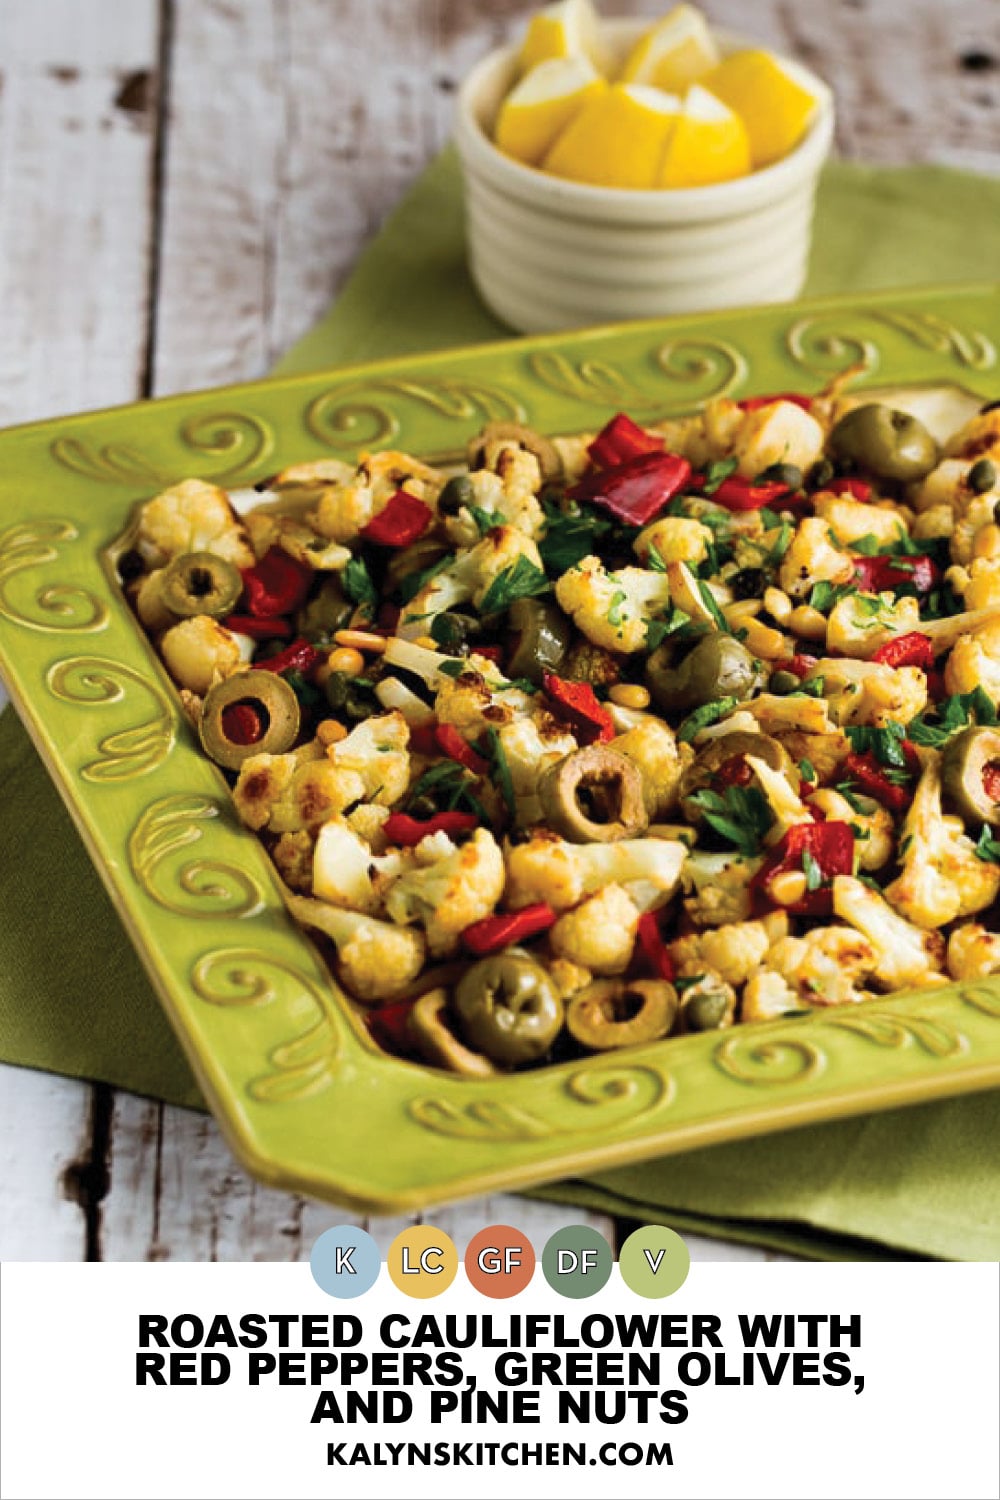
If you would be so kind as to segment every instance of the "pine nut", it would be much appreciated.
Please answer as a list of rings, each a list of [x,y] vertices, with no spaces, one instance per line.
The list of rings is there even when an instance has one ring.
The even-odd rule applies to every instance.
[[[382,654],[386,650],[387,642],[386,638],[375,633],[354,629],[346,629],[335,632],[334,637],[335,642],[340,646],[353,648],[361,652],[369,652],[375,654]]]
[[[780,626],[787,623],[794,607],[788,595],[781,590],[772,586],[766,589],[763,596],[764,608]]]
[[[820,611],[808,605],[800,605],[793,610],[785,623],[797,635],[811,641],[825,640],[827,629],[827,620]]]
[[[356,676],[363,672],[365,665],[365,659],[360,651],[352,647],[341,646],[330,652],[327,660],[327,665],[331,673],[340,673],[352,676]]]
[[[778,872],[768,883],[768,891],[774,901],[783,906],[790,905],[799,901],[805,896],[807,889],[807,879],[804,872],[792,870]]]
[[[789,642],[781,632],[766,625],[755,618],[745,618],[738,621],[743,643],[751,653],[765,660],[775,660],[787,658],[790,653]]]
[[[619,707],[636,710],[642,710],[648,707],[651,700],[649,691],[642,685],[622,683],[611,687],[608,694],[609,700]]]
[[[347,737],[349,731],[335,719],[325,719],[318,724],[316,730],[316,737],[322,745],[328,746],[341,741]]]

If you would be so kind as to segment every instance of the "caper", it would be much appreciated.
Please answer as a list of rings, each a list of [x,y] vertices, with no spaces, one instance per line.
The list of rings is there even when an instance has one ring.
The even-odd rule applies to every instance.
[[[791,671],[780,669],[771,675],[768,685],[769,692],[781,696],[787,695],[797,691],[801,685],[799,677]]]
[[[183,618],[206,614],[219,619],[232,611],[242,591],[242,578],[234,565],[210,552],[200,551],[180,555],[171,560],[163,570],[160,586],[160,596],[165,606],[175,615]]]
[[[279,754],[291,748],[298,736],[301,722],[299,702],[291,685],[276,673],[262,670],[235,673],[211,688],[204,700],[199,729],[202,746],[208,755],[225,769],[236,770],[251,756],[263,753]],[[249,743],[241,743],[232,737],[227,725],[228,711],[244,704],[255,714],[261,733]]]
[[[466,473],[451,477],[445,484],[438,497],[437,507],[440,514],[447,516],[455,516],[462,509],[475,503],[475,489],[470,478]]]
[[[683,983],[680,1014],[681,1029],[685,1032],[698,1032],[723,1028],[731,1024],[734,1016],[736,999],[735,990],[715,972],[707,972]]]
[[[775,462],[756,475],[755,484],[778,483],[786,485],[793,490],[797,490],[801,488],[804,482],[804,476],[801,468],[794,464],[783,462]]]
[[[468,1077],[494,1077],[497,1070],[488,1058],[465,1047],[448,1024],[447,993],[442,987],[429,991],[417,999],[407,1017],[407,1032],[410,1039],[423,1058],[431,1064]]]
[[[702,705],[727,696],[742,701],[751,695],[758,683],[759,671],[756,662],[745,646],[731,635],[714,632],[703,637],[688,653],[676,668],[670,664],[670,646],[665,644],[652,653],[646,664],[646,681],[657,704],[667,712],[686,713]]]
[[[524,678],[540,686],[544,672],[558,672],[565,658],[573,632],[569,621],[560,609],[553,603],[535,598],[523,598],[513,601],[507,616],[509,628],[516,641],[506,670],[511,678]]]
[[[810,471],[808,477],[809,487],[815,490],[822,490],[835,478],[835,466],[828,458],[823,458],[816,463]]]
[[[994,487],[997,481],[997,467],[989,458],[982,458],[974,463],[967,476],[967,485],[973,493],[985,493]]]
[[[591,1050],[601,1051],[658,1040],[669,1033],[677,1013],[677,995],[672,985],[662,980],[603,980],[590,984],[575,994],[570,1001],[566,1013],[566,1028],[577,1042]]]
[[[642,775],[635,763],[604,745],[594,744],[564,757],[544,771],[538,783],[538,793],[545,819],[554,830],[574,843],[609,842],[642,834],[648,825]]]
[[[735,599],[761,598],[768,585],[768,576],[763,569],[755,567],[747,567],[741,569],[727,581]]]
[[[481,622],[473,616],[457,611],[445,611],[435,615],[430,625],[430,636],[447,653],[457,655],[465,655],[472,649],[471,642],[482,633]]]
[[[937,444],[925,425],[912,415],[880,403],[869,403],[853,409],[840,419],[830,433],[828,447],[835,458],[854,460],[865,471],[877,477],[902,482],[913,481],[924,477],[936,464],[938,457]]]
[[[121,582],[126,585],[141,577],[145,571],[145,563],[141,554],[135,549],[129,549],[122,553],[117,562],[117,569]]]
[[[355,722],[359,722],[381,711],[381,707],[374,693],[373,687],[362,680],[341,672],[334,672],[327,677],[323,689],[329,707],[339,715]]]
[[[951,738],[942,752],[940,767],[942,786],[971,830],[977,833],[984,822],[994,827],[1000,826],[1000,730],[988,727],[970,726]]]
[[[508,949],[475,962],[462,977],[455,991],[454,1006],[464,1040],[470,1047],[503,1066],[515,1066],[536,1061],[546,1053],[564,1023],[564,1006],[547,971],[526,953],[517,949]]]

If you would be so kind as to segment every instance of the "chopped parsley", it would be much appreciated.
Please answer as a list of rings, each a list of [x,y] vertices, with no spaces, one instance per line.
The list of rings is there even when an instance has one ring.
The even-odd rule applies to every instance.
[[[665,619],[654,619],[647,622],[646,633],[646,649],[653,652],[666,638],[679,632],[691,623],[691,616],[683,610],[675,606]]]
[[[870,810],[858,796],[855,790],[856,784],[851,779],[836,784],[834,788],[844,799],[848,804],[852,811],[864,815]]]
[[[806,886],[808,893],[818,890],[822,884],[824,878],[822,870],[818,862],[808,849],[804,849],[801,858],[802,869],[806,876]]]
[[[653,571],[660,573],[666,573],[666,564],[655,542],[651,542],[649,548],[647,562],[649,568]]]
[[[612,522],[595,511],[580,508],[566,513],[551,503],[545,503],[546,523],[545,533],[538,545],[541,558],[546,569],[555,574],[561,574],[573,567],[585,557],[596,551],[598,541],[612,530]]]
[[[622,623],[622,605],[627,604],[628,596],[624,590],[619,589],[613,594],[607,614],[608,623],[615,627],[619,627]]]
[[[738,459],[734,457],[709,463],[704,472],[704,481],[701,487],[701,493],[707,496],[714,495],[723,482],[735,472],[738,467]]]
[[[683,720],[677,731],[677,738],[684,743],[690,742],[703,729],[721,720],[738,707],[738,699],[732,696],[726,696],[702,705]]]
[[[746,857],[755,857],[759,851],[761,841],[771,825],[772,819],[767,800],[756,787],[728,786],[720,793],[707,787],[692,794],[688,800],[701,810],[706,823],[723,838],[732,844]]]
[[[345,594],[356,604],[366,606],[373,612],[379,605],[379,594],[365,562],[361,557],[354,557],[347,563],[341,575],[342,584]]]
[[[811,761],[804,758],[799,761],[798,766],[801,778],[805,781],[810,783],[818,781],[818,775]]]
[[[912,720],[907,728],[907,737],[916,744],[935,747],[943,745],[959,730],[971,724],[979,726],[995,726],[998,722],[998,715],[992,700],[982,687],[977,687],[971,693],[951,695]]]
[[[545,573],[536,567],[523,553],[517,559],[513,565],[500,572],[493,580],[480,602],[479,607],[480,614],[484,616],[506,610],[516,599],[535,596],[549,592],[551,585]]]
[[[465,507],[474,521],[481,537],[501,524],[502,519],[481,507],[470,503]]]
[[[822,613],[828,613],[839,600],[852,592],[852,585],[835,585],[826,580],[822,580],[813,586],[808,599],[808,604]]]
[[[516,817],[517,808],[511,770],[497,729],[491,726],[487,729],[487,739],[486,754],[490,762],[493,778],[501,793],[503,800],[512,819]]]
[[[696,579],[699,594],[706,609],[719,629],[724,632],[728,632],[728,624],[714,595],[708,583],[702,579]]]
[[[992,831],[989,825],[984,824],[974,852],[976,857],[983,861],[1000,864],[1000,842],[992,836]]]
[[[476,780],[471,773],[455,762],[446,760],[426,770],[411,789],[406,804],[409,808],[424,798],[429,798],[443,810],[451,811],[464,809],[473,813],[485,823],[490,822],[486,810],[472,790]]]
[[[881,767],[909,774],[906,757],[902,747],[907,734],[906,728],[898,722],[890,721],[882,728],[864,725],[847,726],[845,732],[855,753],[871,751]]]
[[[426,568],[407,575],[402,580],[399,591],[403,602],[408,603],[423,587],[429,581],[452,565],[455,560],[455,554],[447,553]]]

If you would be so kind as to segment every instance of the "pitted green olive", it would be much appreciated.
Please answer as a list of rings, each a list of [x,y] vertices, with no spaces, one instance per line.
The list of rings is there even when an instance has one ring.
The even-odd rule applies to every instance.
[[[525,952],[509,948],[471,965],[457,985],[453,1002],[462,1035],[468,1046],[503,1066],[511,1067],[533,1062],[543,1057],[563,1026],[564,1006],[547,971]]]
[[[527,426],[519,423],[497,421],[486,424],[480,433],[470,441],[467,452],[470,468],[474,469],[491,466],[491,455],[498,445],[515,445],[534,454],[538,461],[543,481],[550,482],[562,477],[563,465],[557,449],[551,441]]]
[[[780,742],[767,735],[741,731],[733,731],[727,734],[714,737],[701,747],[695,759],[685,770],[679,785],[680,806],[684,817],[692,824],[700,823],[704,813],[691,799],[694,794],[706,788],[718,789],[727,785],[749,785],[754,775],[743,759],[750,755],[762,760],[773,769],[785,775],[794,788],[798,788],[800,777],[790,755]]]
[[[507,666],[507,675],[512,678],[525,678],[537,685],[541,684],[544,671],[558,672],[565,658],[573,633],[569,621],[555,604],[535,598],[521,598],[514,601],[508,612],[508,625],[516,644]]]
[[[853,461],[864,471],[880,478],[904,482],[920,479],[930,472],[938,460],[937,443],[921,421],[910,414],[880,403],[869,403],[853,409],[838,421],[830,433],[828,447],[833,457]]]
[[[299,734],[301,716],[298,700],[290,684],[274,672],[254,670],[234,674],[211,688],[204,700],[199,730],[202,745],[207,755],[226,769],[237,771],[248,757],[263,753],[279,754],[291,748]],[[253,737],[246,737],[245,726],[251,726]]]
[[[595,744],[565,756],[544,771],[538,783],[538,792],[545,820],[554,831],[574,843],[609,842],[640,835],[649,826],[641,771],[633,761],[604,745]]]
[[[489,1059],[465,1047],[448,1024],[447,991],[438,987],[417,998],[407,1018],[407,1029],[410,1039],[423,1058],[431,1064],[465,1076],[482,1078],[495,1076],[497,1071]]]
[[[220,618],[232,612],[242,591],[242,580],[239,572],[232,563],[209,552],[203,551],[178,555],[165,566],[160,582],[161,599],[170,612],[181,618],[203,615]]]
[[[964,730],[949,740],[942,753],[940,769],[943,788],[950,797],[961,816],[976,833],[984,822],[994,827],[1000,826],[1000,730],[973,726]]]
[[[566,1020],[567,1029],[577,1042],[590,1049],[601,1051],[658,1040],[669,1033],[676,1017],[678,1002],[674,987],[663,980],[602,980],[587,986],[572,997],[567,1009]]]
[[[700,639],[676,667],[671,665],[670,648],[665,645],[652,652],[646,664],[646,682],[657,705],[668,713],[686,713],[716,699],[730,696],[741,701],[751,696],[759,680],[759,669],[748,649],[732,635],[714,632]]]
[[[680,1016],[681,1029],[687,1033],[722,1029],[732,1024],[735,1008],[736,997],[733,988],[716,974],[707,973],[698,976],[683,988]]]

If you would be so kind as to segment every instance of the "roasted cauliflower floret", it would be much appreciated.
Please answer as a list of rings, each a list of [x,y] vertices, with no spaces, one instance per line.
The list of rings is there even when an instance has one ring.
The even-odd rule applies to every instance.
[[[394,711],[387,714],[371,717],[358,724],[346,738],[329,746],[326,753],[335,770],[344,776],[356,778],[363,787],[362,793],[351,802],[362,797],[389,807],[401,799],[407,791],[410,777],[409,728],[401,713]]]
[[[674,734],[662,720],[651,716],[611,742],[609,748],[623,755],[637,766],[642,774],[644,803],[651,823],[667,817],[676,805],[680,780],[693,755],[691,748],[685,745],[679,746]]]
[[[578,629],[594,644],[612,652],[631,653],[643,649],[647,640],[647,627],[650,620],[669,606],[671,601],[670,587],[664,574],[631,567],[608,572],[598,557],[591,555],[563,574],[556,583],[556,598],[562,609],[572,617]]]
[[[856,858],[859,869],[869,872],[882,868],[891,858],[894,847],[894,826],[892,814],[876,800],[852,792],[850,800],[833,788],[822,788],[808,797],[808,806],[820,812],[824,819],[845,823],[851,826],[854,833]]]
[[[612,883],[584,900],[580,905],[562,914],[548,934],[552,948],[558,956],[585,967],[595,974],[610,975],[623,972],[629,964],[634,949],[639,911],[622,886]]]
[[[897,636],[921,630],[919,600],[906,596],[896,599],[890,591],[878,594],[852,593],[837,601],[828,618],[826,640],[827,650],[855,658],[868,659],[882,646]]]
[[[375,914],[381,907],[388,889],[404,868],[403,857],[400,851],[394,850],[380,856],[374,855],[372,849],[346,822],[335,818],[320,826],[313,853],[312,890],[317,897],[340,907]]]
[[[140,513],[138,537],[139,548],[152,566],[161,566],[174,557],[188,552],[207,551],[228,561],[238,568],[251,568],[256,560],[245,529],[233,509],[227,493],[215,485],[196,479],[188,479],[170,487],[144,505]]]
[[[865,536],[874,536],[882,547],[900,540],[908,532],[905,522],[898,512],[885,506],[854,500],[844,496],[823,492],[815,497],[814,506],[816,513],[831,529],[838,544],[846,546]]]
[[[892,667],[887,664],[844,658],[820,658],[811,674],[813,681],[821,681],[831,715],[839,725],[868,724],[883,728],[888,722],[907,723],[923,711],[927,704],[927,678],[922,669],[915,667]]]
[[[663,905],[676,888],[688,851],[683,843],[655,838],[626,839],[608,843],[579,845],[544,834],[535,834],[529,841],[511,847],[507,854],[507,903],[514,909],[544,901],[560,912],[568,909],[611,882],[621,885],[641,912]]]
[[[741,986],[765,961],[772,939],[767,927],[761,920],[726,924],[676,939],[670,946],[670,952],[679,972],[691,973],[707,966],[715,971],[730,985]]]
[[[532,718],[525,715],[501,726],[498,731],[501,746],[510,772],[517,810],[517,822],[523,827],[542,820],[542,811],[537,791],[539,777],[546,768],[577,749],[576,739],[547,714]]]
[[[491,832],[479,827],[465,844],[458,848],[445,834],[428,835],[414,850],[414,862],[393,884],[386,899],[386,908],[393,920],[401,923],[420,922],[425,927],[430,952],[435,956],[446,956],[456,951],[461,931],[492,913],[503,892],[505,877],[503,856]]]
[[[851,556],[840,548],[831,538],[829,524],[817,517],[806,517],[798,525],[781,562],[778,576],[781,589],[791,597],[800,600],[807,598],[816,584],[822,581],[837,585],[849,584],[854,575],[855,565]]]
[[[815,418],[795,403],[777,400],[751,411],[745,412],[732,440],[732,452],[739,460],[738,473],[751,480],[763,471],[778,463],[794,465],[805,473],[823,456],[824,431]]]
[[[201,696],[205,695],[213,684],[237,670],[243,661],[240,640],[217,620],[209,616],[197,615],[180,621],[165,632],[160,643],[160,650],[170,674],[179,685]]]
[[[490,727],[499,728],[525,718],[532,707],[532,698],[520,689],[489,686],[482,674],[471,668],[455,678],[443,680],[435,699],[434,713],[439,723],[452,725],[473,738],[479,737]]]
[[[337,481],[320,489],[315,510],[311,513],[310,520],[319,534],[333,542],[344,544],[352,542],[386,505],[397,490],[402,489],[431,505],[442,485],[443,475],[412,456],[396,451],[386,451],[375,455],[362,454],[355,472],[347,482]]]
[[[460,553],[454,562],[427,581],[408,603],[400,619],[397,632],[405,641],[427,635],[432,618],[444,611],[469,602],[478,608],[496,579],[523,558],[541,573],[541,559],[536,545],[530,536],[513,526],[498,526],[490,531],[473,547]]]
[[[921,928],[938,928],[959,917],[970,915],[990,905],[1000,893],[1000,867],[978,858],[974,841],[965,833],[962,818],[942,813],[939,756],[929,753],[911,805],[903,822],[900,842],[901,874],[886,890],[886,899],[908,919]]]
[[[714,927],[746,921],[751,915],[750,882],[762,863],[762,859],[744,859],[734,853],[714,853],[695,850],[690,855],[683,869],[683,881],[685,893],[684,910],[692,921],[703,927]]]
[[[757,1022],[777,1019],[784,1015],[805,1009],[807,1004],[784,976],[770,969],[762,969],[750,977],[743,991],[738,1018],[743,1022]]]
[[[686,562],[695,566],[706,559],[713,536],[711,529],[696,519],[679,516],[666,516],[645,527],[634,540],[633,549],[640,562],[648,568],[653,551],[663,564],[674,562]]]
[[[394,998],[418,977],[425,963],[428,949],[423,934],[417,927],[404,927],[357,912],[339,909],[326,902],[286,892],[285,899],[291,913],[303,925],[319,930],[331,939],[337,950],[341,977],[352,994],[361,1001],[371,1002]]]
[[[991,932],[980,924],[970,922],[955,928],[948,938],[946,962],[948,973],[955,980],[983,979],[1000,972],[1000,933]]]
[[[778,972],[799,995],[816,1005],[836,1005],[863,1000],[866,981],[876,972],[879,956],[873,942],[850,926],[813,927],[804,937],[788,937],[778,940],[767,955],[767,966]]]
[[[833,881],[834,913],[869,939],[877,954],[877,966],[871,978],[884,991],[921,984],[939,971],[944,955],[944,942],[939,932],[922,930],[895,911],[879,893],[852,876],[836,876]]]

